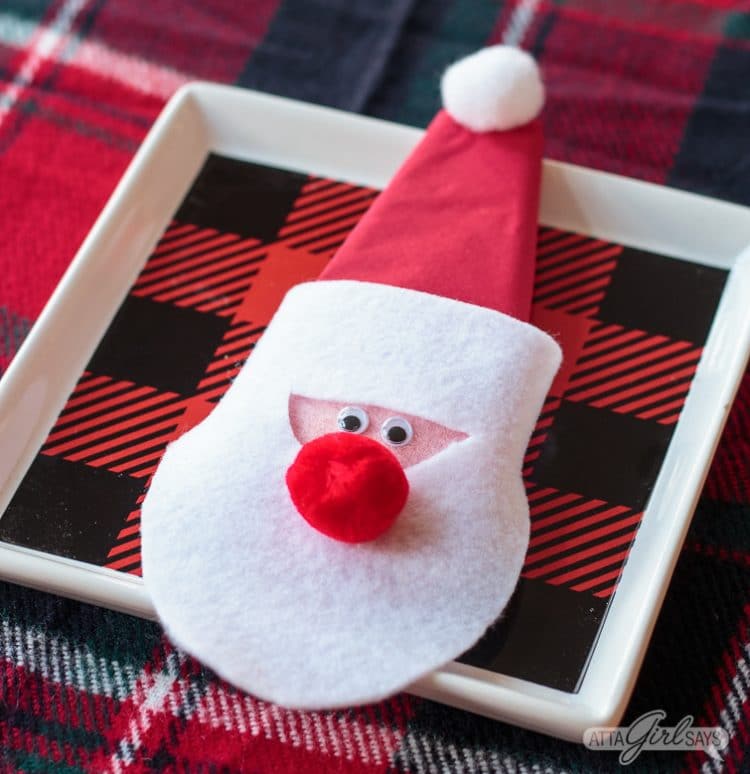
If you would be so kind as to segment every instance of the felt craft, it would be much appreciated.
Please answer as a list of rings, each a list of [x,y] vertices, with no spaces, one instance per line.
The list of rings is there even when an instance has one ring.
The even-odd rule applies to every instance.
[[[410,158],[328,266],[321,280],[293,287],[229,391],[208,418],[169,447],[150,486],[142,512],[144,579],[158,613],[172,639],[228,680],[265,699],[302,709],[339,707],[381,699],[454,658],[475,643],[504,609],[517,582],[528,541],[528,507],[520,472],[526,445],[560,360],[559,346],[546,334],[525,322],[530,307],[541,157],[537,99],[521,110],[516,103],[522,84],[486,89],[493,125],[514,128],[480,134],[462,124],[461,111],[441,111]],[[529,73],[526,55],[497,46],[488,52],[513,63],[508,74]],[[460,61],[445,77],[454,90],[461,81]],[[476,61],[470,58],[466,86],[477,82]],[[490,76],[504,77],[490,55]]]

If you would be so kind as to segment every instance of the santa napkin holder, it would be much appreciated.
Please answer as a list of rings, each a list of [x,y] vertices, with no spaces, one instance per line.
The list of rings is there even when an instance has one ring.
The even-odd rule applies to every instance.
[[[555,339],[528,322],[533,284],[542,149],[540,113],[544,89],[534,60],[517,49],[496,45],[449,67],[442,80],[444,105],[421,142],[316,280],[289,290],[250,359],[212,414],[168,448],[151,482],[142,507],[143,568],[158,613],[172,639],[233,683],[259,696],[294,708],[331,708],[382,700],[469,649],[501,614],[518,580],[529,537],[529,512],[522,475],[524,453],[562,355]]]
[[[677,191],[557,163],[545,162],[541,194],[541,239],[590,240],[604,250],[619,250],[617,283],[607,295],[609,326],[623,326],[628,313],[626,276],[639,278],[642,293],[663,276],[684,278],[682,298],[692,297],[688,277],[700,278],[702,302],[690,302],[690,322],[701,319],[702,353],[688,398],[648,484],[648,503],[622,519],[634,519],[637,534],[610,598],[575,591],[525,577],[504,616],[501,632],[507,648],[492,651],[491,641],[409,686],[409,691],[510,722],[578,741],[587,726],[616,724],[625,707],[721,425],[749,353],[746,302],[750,289],[748,260],[736,260],[750,236],[745,209]],[[86,531],[86,541],[71,541],[79,533],[61,529],[51,534],[40,527],[90,517],[92,501],[64,500],[46,472],[59,461],[46,450],[37,457],[71,392],[103,358],[89,362],[100,341],[112,351],[122,352],[123,314],[107,329],[152,250],[171,221],[196,178],[220,159],[225,169],[245,169],[257,186],[265,174],[296,176],[296,171],[383,189],[423,136],[417,130],[212,84],[192,84],[176,95],[154,128],[20,353],[0,382],[0,418],[10,430],[0,435],[0,459],[10,462],[0,489],[0,572],[4,578],[144,616],[155,616],[148,588],[129,567],[141,548],[121,550],[135,540],[132,531],[115,545],[102,543],[100,560],[93,557],[95,529]],[[610,446],[609,454],[581,457],[581,442],[594,436],[581,428],[563,436],[562,425],[573,417],[571,401],[559,400],[581,345],[600,334],[598,317],[555,315],[538,304],[532,320],[564,342],[566,355],[552,387],[530,456],[542,449],[541,460],[559,459],[553,445],[579,464],[555,469],[557,486],[580,493],[583,485],[600,491],[606,481],[622,480],[625,468],[645,482],[629,452],[647,451],[633,435],[620,447],[610,429],[600,435]],[[122,487],[112,487],[107,498],[113,509],[97,509],[97,529],[107,528],[114,537],[131,528],[139,503],[122,500]],[[558,604],[545,608],[545,636],[520,640],[539,627],[526,617],[532,591],[558,595]],[[399,405],[363,404],[374,431],[401,409]],[[665,297],[661,304],[673,328],[687,325],[685,314]],[[312,281],[320,272],[320,263],[314,271],[296,266],[298,281]],[[69,476],[91,467],[59,457]],[[638,323],[653,335],[662,335],[653,314]],[[581,600],[580,610],[561,604],[562,600]],[[76,483],[75,492],[84,492],[88,475]],[[613,468],[615,458],[631,460],[629,465]],[[270,280],[264,284],[264,298],[273,296]],[[244,583],[240,590],[246,599],[253,591]],[[191,558],[192,566],[201,566],[201,553]],[[552,516],[549,508],[534,521]]]

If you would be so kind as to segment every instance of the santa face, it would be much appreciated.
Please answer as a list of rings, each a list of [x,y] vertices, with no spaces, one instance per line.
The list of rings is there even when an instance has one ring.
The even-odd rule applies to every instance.
[[[381,699],[464,652],[501,613],[516,583],[528,541],[528,512],[520,474],[521,460],[538,411],[559,362],[558,345],[538,330],[492,311],[417,292],[355,282],[322,282],[298,287],[290,293],[247,365],[212,415],[169,448],[143,505],[143,575],[157,611],[172,639],[230,681],[266,699],[301,708],[337,707]],[[409,484],[402,504],[386,530],[374,538],[356,541],[336,540],[310,524],[289,488],[289,475],[305,450],[331,436],[388,454]]]
[[[467,438],[467,434],[419,417],[373,405],[349,405],[292,394],[289,403],[289,421],[293,432],[302,447],[285,478],[292,501],[300,514],[311,526],[331,538],[356,543],[377,539],[391,527],[406,503],[409,487],[404,469],[429,459],[449,445]]]
[[[425,460],[438,453],[450,444],[467,439],[467,434],[421,417],[412,415],[405,411],[352,401],[344,403],[291,394],[289,402],[289,422],[296,439],[302,445],[328,433],[340,431],[371,438],[392,451],[403,468],[407,468]]]

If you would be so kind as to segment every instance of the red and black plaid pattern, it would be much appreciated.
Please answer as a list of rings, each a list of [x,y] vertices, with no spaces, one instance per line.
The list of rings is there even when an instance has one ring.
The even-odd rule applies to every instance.
[[[240,83],[424,126],[436,109],[435,77],[448,62],[492,39],[520,44],[538,55],[549,87],[545,118],[549,156],[748,203],[747,126],[750,9],[742,1],[695,0],[595,3],[588,0],[477,2],[473,0],[380,3],[377,14],[359,4],[308,3],[301,0],[164,4],[149,9],[130,0],[7,2],[0,13],[0,213],[4,237],[0,260],[0,369],[6,367],[165,99],[192,76]],[[614,758],[426,702],[400,699],[384,710],[324,714],[312,723],[271,709],[240,711],[214,677],[189,665],[175,686],[167,666],[170,653],[151,624],[9,586],[0,586],[0,734],[3,771],[149,771],[162,770],[327,771],[338,770],[465,771],[612,770]],[[747,610],[750,490],[747,461],[749,396],[745,383],[733,411],[667,598],[628,715],[663,706],[672,721],[689,712],[702,722],[723,724],[733,739],[722,761],[655,753],[641,761],[652,770],[742,770],[748,745]],[[379,743],[379,722],[389,726],[394,744]],[[673,395],[664,395],[664,405],[682,398],[677,381]],[[250,334],[237,346],[244,352],[252,343]],[[237,341],[254,328],[237,327]],[[622,397],[631,403],[649,396]]]
[[[147,369],[140,378],[112,378],[106,369],[116,368],[129,375],[126,367],[101,355],[102,347],[120,352],[128,332],[116,323],[75,388],[43,446],[41,454],[139,480],[141,492],[123,507],[124,523],[102,556],[103,565],[140,575],[139,506],[167,445],[207,416],[241,369],[287,287],[315,276],[374,199],[375,191],[315,178],[299,186],[274,240],[269,241],[173,220],[132,287],[131,297],[201,313],[190,324],[199,326],[203,315],[225,319],[227,324],[202,355],[193,355],[199,375],[178,392],[154,385]],[[601,410],[629,413],[642,420],[675,425],[702,350],[700,346],[596,320],[623,250],[621,246],[553,229],[540,229],[535,297],[536,313],[563,345],[569,364],[544,407],[524,460],[533,528],[523,577],[610,598],[643,514],[640,505],[547,486],[534,479],[535,464],[544,451],[563,400],[584,403]],[[190,334],[177,328],[186,321],[163,318],[178,334]],[[72,499],[66,509],[85,508],[85,503]],[[580,342],[576,329],[586,330],[585,340]],[[15,539],[13,531],[4,531],[6,539]],[[555,314],[546,319],[544,309]]]
[[[175,218],[149,258],[48,437],[0,525],[3,539],[104,565],[110,569],[140,574],[140,505],[167,444],[204,418],[232,383],[288,287],[318,274],[331,254],[375,198],[375,191],[210,155]],[[664,454],[679,411],[670,392],[666,423],[662,411],[634,413],[635,423],[612,423],[607,434],[600,427],[624,410],[599,396],[640,390],[661,404],[665,381],[675,383],[687,348],[694,369],[702,347],[641,329],[662,330],[666,319],[644,317],[632,292],[632,264],[648,257],[653,271],[683,288],[684,298],[700,297],[686,329],[680,328],[680,314],[675,309],[666,328],[704,339],[725,274],[547,227],[540,230],[534,320],[557,336],[565,352],[565,364],[553,386],[527,450],[524,471],[531,505],[532,531],[515,624],[506,632],[501,624],[464,658],[470,663],[570,691],[580,683],[602,619],[642,517],[644,495],[653,483],[661,457],[644,473],[640,449],[657,445]],[[555,636],[548,635],[545,647],[519,659],[512,643],[527,636],[529,625],[553,614],[561,619]],[[87,529],[93,488],[108,500],[98,535]],[[597,436],[609,438],[608,470],[597,469]],[[67,492],[44,497],[62,479],[67,480]],[[570,462],[590,475],[571,479]],[[680,406],[690,384],[679,382]],[[117,490],[113,476],[132,485]],[[38,515],[36,527],[26,516],[31,509]],[[67,545],[53,535],[75,536]],[[180,352],[180,340],[190,343]]]
[[[601,493],[550,484],[549,472],[536,470],[547,446],[569,448],[566,432],[582,436],[610,431],[606,458],[624,480],[632,477],[627,466],[640,464],[617,449],[622,443],[660,441],[667,447],[668,433],[643,434],[639,431],[649,425],[675,426],[701,355],[707,328],[698,336],[691,326],[680,328],[641,314],[642,292],[632,293],[625,302],[625,290],[632,292],[633,273],[631,266],[644,258],[622,246],[545,227],[539,231],[533,319],[560,339],[564,352],[564,364],[543,407],[524,460],[531,517],[531,539],[522,576],[603,598],[611,597],[641,520],[646,499],[640,498],[635,481],[630,488],[604,484]],[[641,282],[680,286],[682,269],[669,260],[657,269],[655,258],[650,259],[653,278],[641,274]],[[573,462],[596,478],[596,464],[586,444],[580,446]],[[583,410],[573,412],[577,419],[598,416],[595,426],[579,420],[559,434],[558,413],[565,417],[578,404]],[[612,413],[641,421],[624,424],[607,420]],[[651,324],[667,333],[642,330]],[[719,289],[723,280],[715,275]]]
[[[286,290],[294,284],[317,277],[330,256],[374,199],[376,191],[341,183],[313,178],[304,182],[290,201],[290,209],[275,239],[267,241],[173,220],[133,285],[131,297],[201,313],[191,321],[196,330],[203,315],[226,320],[222,335],[195,356],[199,375],[177,392],[150,383],[148,373],[139,379],[118,379],[101,372],[111,361],[100,350],[76,386],[40,451],[45,457],[93,467],[140,481],[140,493],[133,489],[124,512],[124,522],[102,556],[104,567],[140,575],[140,507],[149,483],[168,444],[205,418],[233,381],[261,335]],[[112,348],[120,351],[123,334],[117,322],[103,343],[113,336]],[[189,330],[179,331],[180,320],[167,319],[172,334],[189,336]],[[84,502],[74,498],[69,507],[85,509]]]

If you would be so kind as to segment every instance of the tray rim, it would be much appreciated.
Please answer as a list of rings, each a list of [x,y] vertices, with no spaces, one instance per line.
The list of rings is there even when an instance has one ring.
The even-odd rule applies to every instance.
[[[731,270],[704,353],[616,593],[612,599],[578,694],[568,693],[454,662],[408,688],[412,693],[579,743],[586,727],[616,725],[625,709],[714,451],[750,354],[750,317],[744,307],[750,294],[750,250],[750,208],[554,161],[544,161],[540,223]],[[198,82],[182,87],[164,108],[0,383],[0,514],[7,505],[77,379],[209,150],[290,169],[297,169],[382,188],[423,134],[421,130],[241,89]],[[137,577],[23,547],[0,542],[0,578],[143,617],[155,618],[144,583]],[[77,298],[106,269],[106,288],[100,300],[83,309]],[[63,358],[57,332],[74,322],[81,329],[74,352]],[[647,581],[638,578],[639,566],[650,562],[654,571]],[[659,553],[647,550],[649,539],[658,541]],[[669,519],[665,499],[674,498]],[[631,601],[637,593],[644,602],[640,607]],[[627,627],[615,625],[629,615]]]

